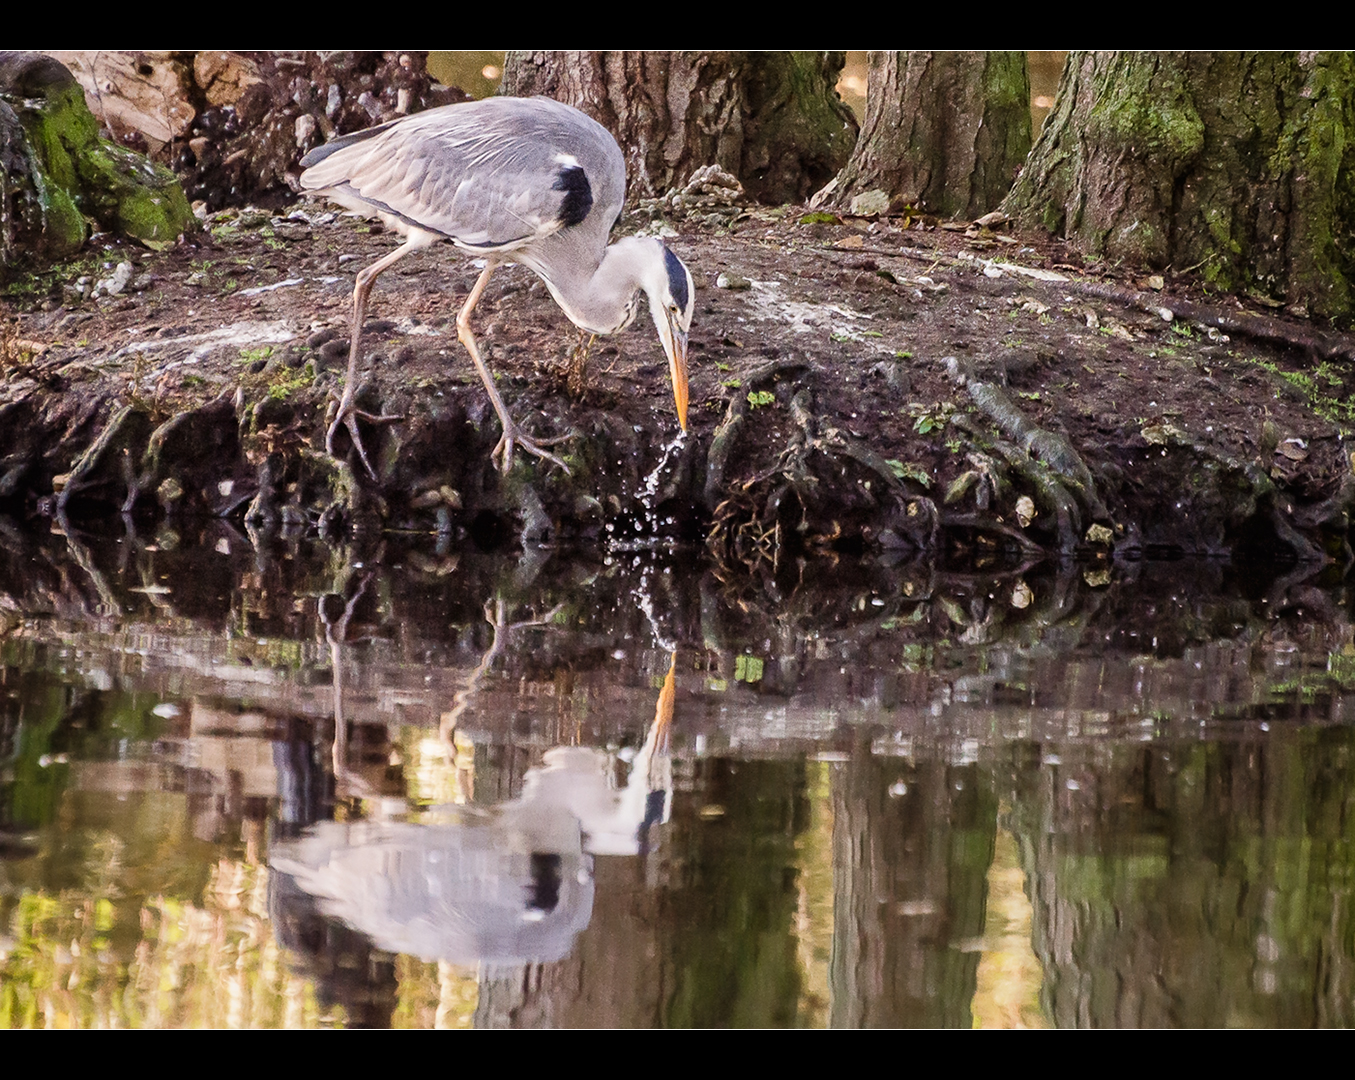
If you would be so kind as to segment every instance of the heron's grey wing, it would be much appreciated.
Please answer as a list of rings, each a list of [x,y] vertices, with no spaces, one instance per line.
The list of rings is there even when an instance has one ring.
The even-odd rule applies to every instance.
[[[303,187],[346,191],[367,204],[419,228],[451,238],[463,246],[490,250],[520,247],[583,220],[594,211],[599,187],[620,208],[614,195],[616,165],[620,165],[621,192],[624,196],[624,163],[604,129],[596,128],[610,144],[611,156],[591,130],[534,109],[483,111],[463,105],[416,115],[324,159],[302,176]]]

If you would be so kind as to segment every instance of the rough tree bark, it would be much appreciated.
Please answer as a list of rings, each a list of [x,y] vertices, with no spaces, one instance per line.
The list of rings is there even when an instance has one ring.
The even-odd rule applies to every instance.
[[[945,217],[960,216],[974,218],[996,208],[1006,195],[1031,146],[1030,89],[1024,52],[871,52],[869,62],[866,118],[853,155],[828,195],[832,205],[864,212],[881,212],[891,204],[914,206]]]
[[[572,104],[593,116],[614,134],[626,154],[630,195],[650,198],[683,183],[700,167],[716,164],[740,180],[748,194],[764,204],[802,200],[837,173],[848,158],[856,136],[857,123],[834,89],[846,57],[842,53],[520,52],[507,54],[502,92],[519,96],[544,95]]]
[[[1348,319],[1355,309],[1355,129],[1355,59],[1348,53],[1145,53],[1077,52],[1068,56],[1055,106],[1004,209],[1022,221],[1065,235],[1088,254],[1161,268],[1198,270],[1208,283],[1224,289],[1250,289],[1286,302],[1295,313]]]

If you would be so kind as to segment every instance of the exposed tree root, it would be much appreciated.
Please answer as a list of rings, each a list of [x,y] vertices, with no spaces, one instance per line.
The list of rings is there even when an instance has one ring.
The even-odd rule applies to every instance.
[[[845,541],[862,539],[914,550],[935,550],[940,518],[931,499],[909,492],[885,458],[837,428],[821,430],[815,415],[812,390],[803,385],[792,396],[787,409],[796,426],[776,458],[745,477],[729,477],[730,463],[744,428],[749,407],[746,394],[731,399],[725,418],[717,430],[709,451],[705,497],[713,505],[713,523],[707,535],[707,546],[720,563],[753,569],[768,562],[776,572],[788,545],[827,553]],[[752,390],[787,372],[808,370],[804,364],[783,361],[760,370],[744,381],[742,389]]]
[[[1316,359],[1355,359],[1355,340],[1348,334],[1326,333],[1248,312],[1201,304],[1177,298],[1166,298],[1158,294],[1141,292],[1105,283],[1068,281],[1070,290],[1155,314],[1169,311],[1174,318],[1214,327],[1232,335],[1244,336],[1252,340],[1302,351]]]
[[[956,415],[951,422],[967,432],[980,447],[999,456],[1035,493],[1037,504],[1053,515],[1056,525],[1059,551],[1070,554],[1081,540],[1084,518],[1101,523],[1110,522],[1110,514],[1099,495],[1094,477],[1080,455],[1064,436],[1035,426],[999,385],[978,379],[961,362],[949,357],[946,362],[952,379],[964,387],[981,412],[1008,438],[998,439],[985,434],[981,427],[964,415]]]

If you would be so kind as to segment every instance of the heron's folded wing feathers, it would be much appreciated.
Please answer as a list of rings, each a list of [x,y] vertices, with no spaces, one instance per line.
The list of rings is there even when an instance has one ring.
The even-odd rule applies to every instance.
[[[301,183],[310,190],[341,190],[406,223],[450,238],[465,246],[490,250],[516,247],[548,235],[571,223],[570,210],[579,206],[578,182],[561,184],[562,171],[586,167],[571,152],[569,131],[555,131],[551,119],[530,113],[491,126],[478,121],[474,110],[454,105],[453,111],[435,110],[415,116],[338,151],[306,170]],[[606,160],[593,174],[615,172],[612,162]]]

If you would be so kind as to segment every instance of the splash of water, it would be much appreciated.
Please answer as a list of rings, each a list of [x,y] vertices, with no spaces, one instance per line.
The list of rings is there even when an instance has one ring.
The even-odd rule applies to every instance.
[[[660,525],[673,525],[672,516],[660,521],[657,512],[656,502],[663,473],[685,442],[686,434],[680,433],[662,449],[658,463],[645,478],[638,496],[640,507],[636,520],[638,537],[633,540],[609,542],[609,549],[613,551],[625,551],[651,548],[664,542],[659,535]],[[608,533],[614,532],[614,524],[608,523],[605,528]]]
[[[658,491],[661,476],[669,461],[685,442],[686,432],[680,431],[674,439],[664,447],[659,462],[654,469],[646,478],[640,494],[640,499],[646,511],[646,520],[651,526],[655,524],[653,500]]]
[[[657,465],[646,478],[640,494],[645,531],[652,536],[659,531],[655,503],[661,478],[666,467],[685,442],[686,432],[681,432],[664,447]],[[651,562],[642,570],[639,586],[633,593],[640,610],[645,614],[658,647],[670,652],[676,648],[676,643],[664,634],[655,615],[650,578],[655,566]]]
[[[639,586],[631,592],[637,602],[637,606],[647,618],[657,647],[670,653],[676,651],[677,643],[663,632],[654,613],[654,602],[651,593],[651,584],[650,577],[654,570],[654,565],[651,561],[642,571]]]

